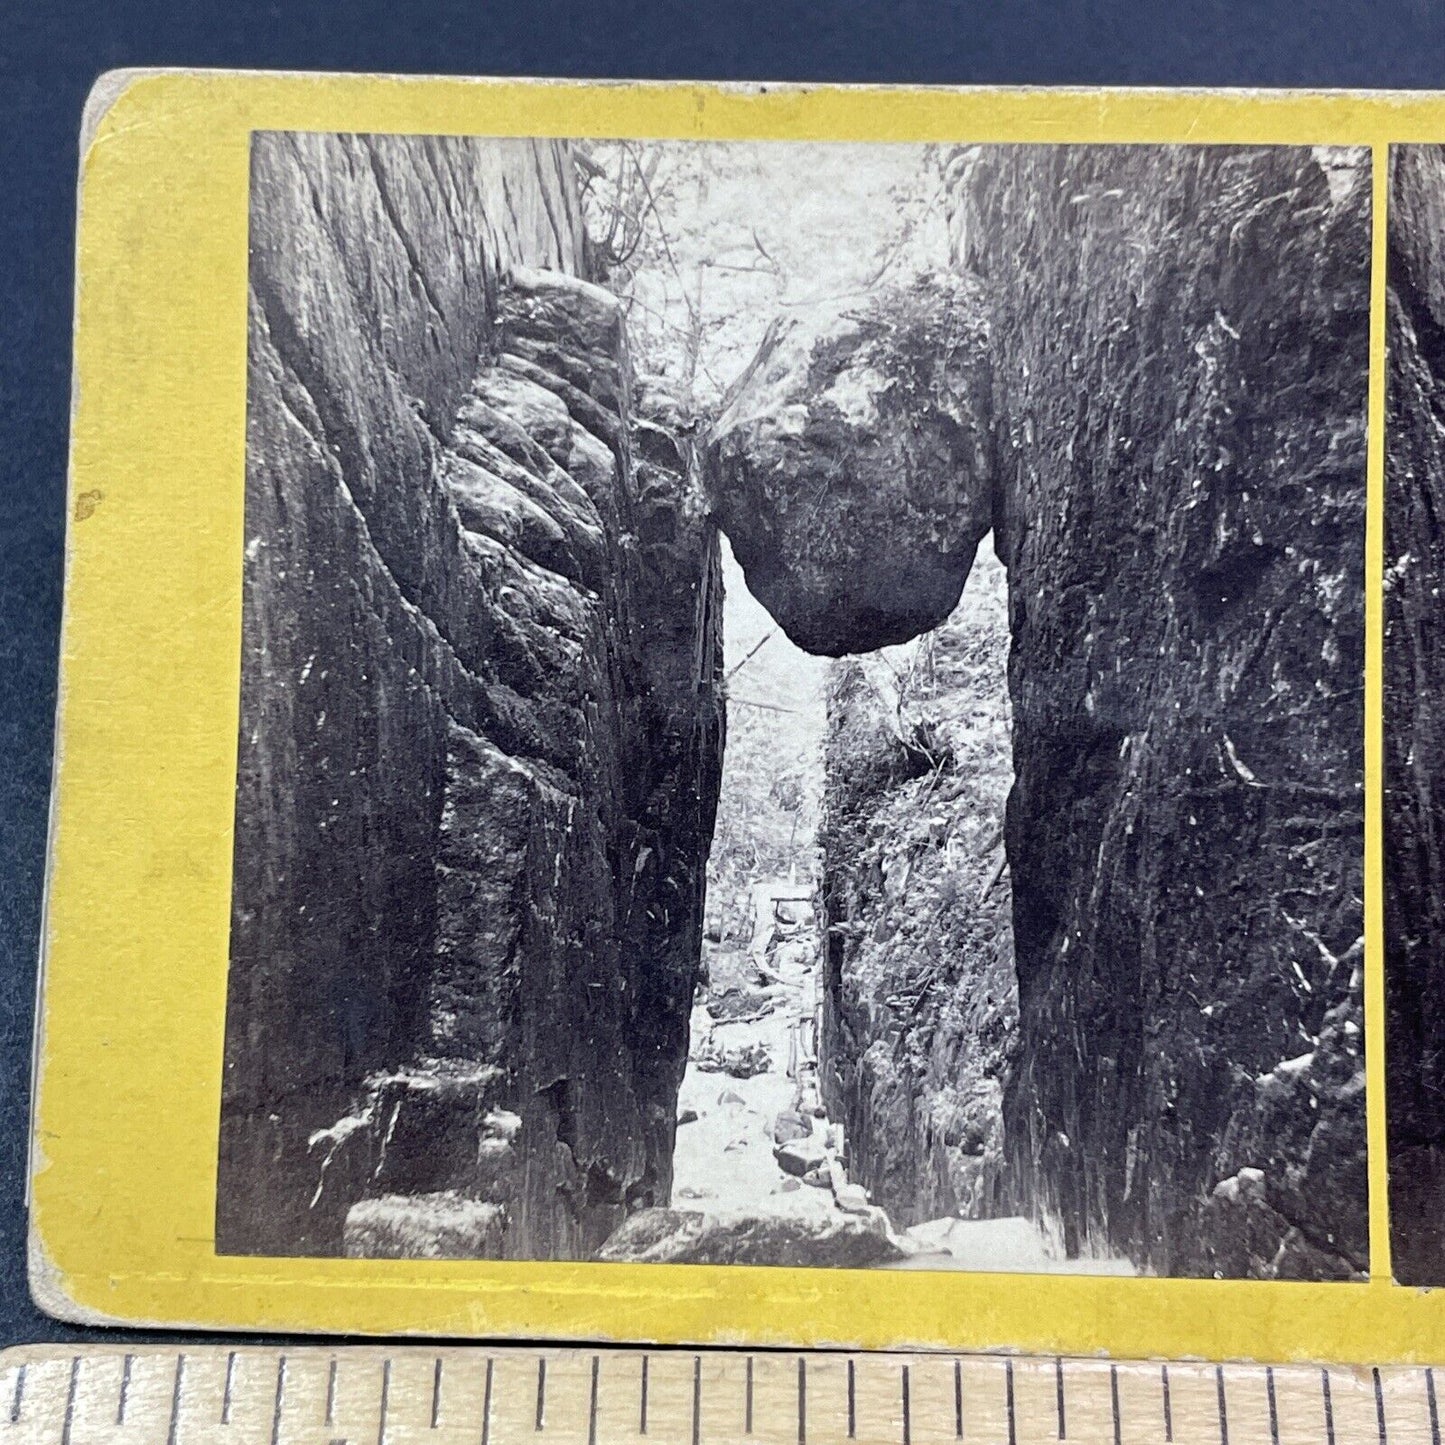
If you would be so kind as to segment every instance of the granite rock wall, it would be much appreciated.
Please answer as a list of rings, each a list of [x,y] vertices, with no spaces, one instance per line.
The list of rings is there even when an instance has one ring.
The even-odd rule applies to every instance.
[[[1363,588],[1370,184],[1364,155],[1205,147],[1008,150],[958,155],[952,173],[959,259],[993,290],[998,545],[1010,577],[1015,786],[1007,815],[1020,995],[1019,1061],[1004,1104],[1012,1185],[1083,1251],[1121,1252],[1168,1273],[1349,1274],[1367,1263],[1361,992],[1363,827]],[[1229,1183],[1246,1167],[1262,1171],[1261,1198],[1244,1207]],[[1242,1252],[1239,1210],[1247,1207],[1262,1236]]]
[[[617,301],[585,280],[581,213],[566,146],[548,142],[260,134],[253,146],[245,591],[234,898],[217,1229],[223,1252],[315,1253],[468,1250],[507,1257],[588,1255],[633,1206],[667,1201],[676,1086],[683,1067],[721,747],[716,537],[695,501],[687,445],[632,412],[633,378]]]
[[[1441,585],[1445,575],[1445,177],[1445,147],[1400,146],[1392,153],[1387,280],[1388,371],[1386,432],[1385,773],[1387,1075],[1392,1261],[1397,1279],[1419,1285],[1445,1283],[1445,1224],[1438,1205],[1445,1187],[1445,1058],[1440,1045],[1445,1006],[1445,830],[1440,790],[1445,771],[1445,633],[1439,625]]]

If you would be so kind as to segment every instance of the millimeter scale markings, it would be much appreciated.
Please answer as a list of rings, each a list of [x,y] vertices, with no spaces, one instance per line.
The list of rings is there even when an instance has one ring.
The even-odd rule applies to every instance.
[[[1227,1365],[925,1354],[465,1346],[437,1349],[305,1346],[289,1350],[199,1345],[189,1348],[28,1346],[0,1354],[0,1445],[521,1445],[724,1445],[941,1445],[1035,1445],[1063,1441],[1088,1445],[1442,1445],[1438,1386],[1432,1369]]]

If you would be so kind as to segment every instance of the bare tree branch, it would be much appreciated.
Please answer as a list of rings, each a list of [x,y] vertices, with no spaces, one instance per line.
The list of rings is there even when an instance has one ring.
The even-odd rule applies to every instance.
[[[724,686],[749,662],[776,633],[776,627],[765,634],[733,668],[726,673],[722,681]]]

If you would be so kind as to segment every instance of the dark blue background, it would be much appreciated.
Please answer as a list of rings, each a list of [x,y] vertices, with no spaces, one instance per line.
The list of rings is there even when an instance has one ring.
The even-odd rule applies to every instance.
[[[10,2],[0,8],[0,1343],[75,1335],[34,1311],[25,1285],[23,1192],[31,1025],[49,780],[59,613],[69,379],[76,132],[84,98],[96,74],[113,67],[157,65],[560,76],[950,83],[1180,84],[1445,89],[1445,0],[1230,3],[1214,0],[1048,5],[1036,0],[901,0],[873,4],[849,0],[541,0],[503,5],[371,0],[348,4],[117,0],[104,4]]]

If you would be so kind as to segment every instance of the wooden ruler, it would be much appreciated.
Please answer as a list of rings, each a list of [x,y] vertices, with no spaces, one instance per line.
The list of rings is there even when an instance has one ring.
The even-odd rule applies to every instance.
[[[1441,1445],[1435,1374],[1426,1368],[1256,1367],[934,1355],[467,1347],[445,1348],[304,1347],[284,1350],[200,1345],[184,1350],[116,1347],[23,1346],[0,1355],[0,1445],[517,1445],[670,1445],[842,1445],[931,1445],[935,1442],[1004,1445],[1065,1441],[1121,1445]]]

